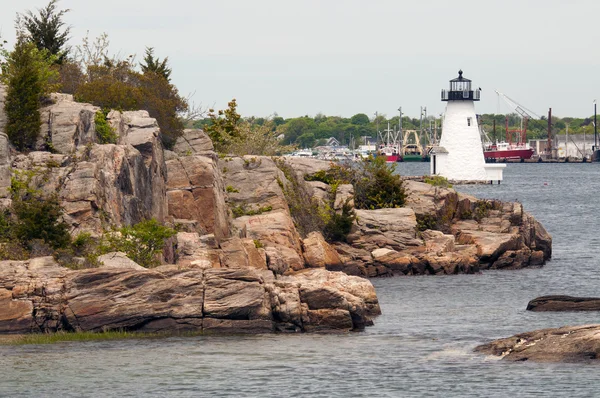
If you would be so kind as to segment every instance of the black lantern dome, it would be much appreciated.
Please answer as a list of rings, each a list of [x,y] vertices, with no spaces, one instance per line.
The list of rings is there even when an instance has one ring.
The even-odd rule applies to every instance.
[[[463,72],[459,70],[459,75],[457,78],[450,80],[450,90],[442,90],[441,97],[441,101],[480,101],[480,89],[472,90],[471,85],[472,81],[462,76]]]

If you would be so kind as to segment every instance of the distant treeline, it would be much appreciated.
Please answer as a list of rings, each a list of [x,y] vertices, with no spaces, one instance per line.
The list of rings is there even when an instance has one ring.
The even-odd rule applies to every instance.
[[[285,119],[277,115],[268,118],[258,117],[246,117],[246,121],[253,125],[259,126],[268,125],[274,132],[283,137],[283,144],[306,148],[322,145],[331,137],[335,138],[343,145],[360,145],[365,142],[365,137],[377,138],[377,131],[384,131],[389,125],[391,129],[397,130],[399,122],[399,116],[388,118],[384,115],[370,118],[367,114],[359,113],[349,118],[319,114],[313,117],[307,115],[300,117]],[[570,134],[593,134],[594,130],[593,121],[593,116],[588,118],[560,118],[552,116],[552,134],[564,134],[568,125]],[[493,122],[496,121],[496,134],[499,140],[505,136],[505,120],[508,116],[509,129],[520,129],[522,121],[520,116],[515,113],[510,115],[498,114],[483,114],[480,118],[484,130],[493,139]],[[424,132],[423,137],[431,136],[429,129],[434,130],[437,125],[437,133],[439,137],[441,120],[432,116],[422,119],[403,116],[402,121],[403,130],[418,130],[422,128]],[[547,138],[547,117],[538,120],[530,119],[527,125],[527,135],[528,139],[539,138]],[[207,118],[193,122],[193,128],[205,128],[212,123],[211,119]]]

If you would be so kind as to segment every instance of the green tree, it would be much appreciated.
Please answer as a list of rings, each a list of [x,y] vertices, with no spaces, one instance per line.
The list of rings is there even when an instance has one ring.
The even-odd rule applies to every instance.
[[[311,133],[312,132],[308,132],[303,134],[296,139],[296,142],[300,147],[305,148],[312,148],[316,142],[315,138],[315,134]]]
[[[355,114],[351,119],[351,123],[357,125],[368,125],[370,121],[368,116],[367,115],[363,113],[358,113],[360,114]]]
[[[216,114],[213,109],[209,109],[209,114],[208,114],[211,124],[206,126],[205,130],[212,140],[216,150],[222,152],[226,151],[229,146],[240,136],[239,129],[241,122],[241,117],[237,112],[237,104],[236,99],[232,99],[228,104],[228,108],[224,110],[218,110]]]
[[[51,84],[51,81],[56,81],[57,72],[51,67],[54,59],[46,50],[40,50],[32,43],[22,39],[17,42],[13,51],[8,54],[7,62],[3,65],[1,79],[8,87],[5,102],[5,110],[7,119],[6,132],[12,144],[21,151],[33,148],[40,133],[41,120],[38,109],[51,90],[56,89],[55,85]]]
[[[51,0],[46,7],[39,9],[37,15],[31,11],[27,11],[23,14],[17,14],[17,26],[19,33],[35,44],[39,50],[45,49],[51,54],[55,56],[54,61],[60,65],[65,60],[69,52],[69,48],[65,46],[69,39],[70,27],[66,26],[63,20],[65,14],[70,11],[69,9],[61,10],[57,10],[56,6],[57,0]]]
[[[169,57],[165,57],[161,62],[159,58],[154,58],[154,48],[150,47],[146,47],[145,52],[144,63],[140,63],[140,66],[144,74],[151,72],[163,76],[169,83],[172,70],[167,66],[168,58]]]

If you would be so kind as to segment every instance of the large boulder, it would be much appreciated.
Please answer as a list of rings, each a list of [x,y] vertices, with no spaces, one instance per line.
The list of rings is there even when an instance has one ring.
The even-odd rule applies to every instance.
[[[177,259],[176,264],[181,267],[192,268],[221,268],[221,253],[218,249],[218,245],[213,235],[205,235],[201,236],[194,232],[178,232],[175,239],[177,250]]]
[[[408,208],[386,208],[388,209],[368,210],[356,210],[357,219],[346,239],[350,244],[370,251],[380,248],[387,248],[400,251],[412,246],[418,246],[422,245],[422,241],[417,238],[417,223],[414,210]]]
[[[227,194],[227,199],[230,206],[239,209],[241,213],[245,211],[263,212],[267,210],[283,210],[288,211],[288,205],[279,183],[285,180],[285,176],[271,158],[262,156],[245,156],[243,157],[227,157],[219,159],[218,166],[222,173]]]
[[[280,258],[284,261],[289,269],[294,270],[298,270],[304,268],[305,263],[302,250],[301,239],[288,212],[284,210],[272,211],[262,214],[236,218],[233,222],[234,227],[239,230],[244,232],[246,237],[255,240],[265,247],[267,251],[267,261],[273,260],[273,263]]]
[[[139,265],[129,258],[125,253],[121,252],[112,252],[104,254],[98,257],[99,268],[116,269],[125,269],[140,270],[144,270],[145,268]]]
[[[599,359],[600,345],[600,325],[585,325],[587,326],[564,327],[552,329],[544,329],[520,334],[507,338],[501,339],[476,347],[475,351],[510,361],[563,362],[595,362]]]
[[[302,242],[304,259],[308,267],[319,268],[337,267],[342,264],[339,254],[327,243],[320,232],[311,232]]]
[[[42,150],[48,145],[58,153],[67,155],[73,153],[78,147],[83,146],[97,142],[95,126],[95,117],[100,108],[90,104],[75,102],[72,96],[67,94],[52,94],[51,98],[53,103],[40,109],[42,123],[40,135],[37,142],[37,149]]]
[[[437,187],[426,183],[409,180],[403,180],[403,186],[405,190],[406,198],[405,206],[413,210],[417,216],[425,216],[438,217],[440,222],[446,224],[451,222],[455,215],[459,197],[455,190],[450,188]]]
[[[332,163],[329,161],[316,159],[312,158],[294,157],[285,157],[285,162],[290,165],[292,168],[299,176],[310,175],[322,170],[328,170],[331,166]]]
[[[183,136],[178,137],[172,149],[178,156],[185,156],[202,155],[211,156],[214,152],[214,146],[208,135],[203,130],[197,129],[186,129],[182,135]]]

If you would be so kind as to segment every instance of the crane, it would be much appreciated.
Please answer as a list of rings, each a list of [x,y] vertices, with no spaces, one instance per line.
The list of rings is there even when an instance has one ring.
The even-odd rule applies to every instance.
[[[521,129],[508,130],[508,115],[505,120],[506,137],[506,141],[511,144],[513,143],[513,136],[517,137],[516,138],[517,144],[524,144],[526,141],[527,121],[535,116],[538,120],[542,118],[534,112],[525,107],[499,91],[495,90],[496,94],[501,98],[516,112],[521,116]]]

